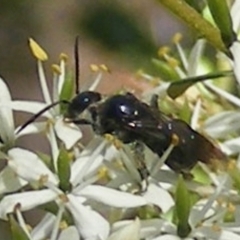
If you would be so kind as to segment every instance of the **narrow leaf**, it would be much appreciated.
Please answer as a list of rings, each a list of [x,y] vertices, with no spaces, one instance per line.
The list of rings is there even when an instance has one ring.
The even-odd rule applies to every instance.
[[[207,80],[214,79],[227,76],[233,74],[232,71],[222,71],[224,72],[219,72],[211,73],[194,77],[192,77],[186,78],[176,82],[171,83],[168,89],[167,90],[168,95],[173,99],[177,98],[179,96],[185,92],[188,88],[197,83],[200,82]]]

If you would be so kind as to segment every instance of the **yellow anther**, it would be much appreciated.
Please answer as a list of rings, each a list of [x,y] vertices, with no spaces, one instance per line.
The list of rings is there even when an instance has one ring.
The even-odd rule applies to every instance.
[[[114,138],[114,136],[110,134],[105,134],[104,137],[107,141],[112,142],[113,142]]]
[[[235,213],[236,209],[236,206],[231,203],[228,203],[228,211],[232,213]]]
[[[61,53],[59,57],[61,61],[62,59],[65,63],[66,61],[67,63],[68,57],[65,53]]]
[[[174,144],[172,145],[177,146],[179,143],[179,138],[176,134],[172,134],[172,139],[171,144]]]
[[[98,67],[100,67],[100,69],[104,71],[109,73],[110,71],[110,69],[104,64],[102,64]]]
[[[158,78],[153,78],[151,81],[151,85],[154,86],[158,86],[160,82],[160,79]]]
[[[169,53],[170,52],[170,48],[166,46],[162,46],[164,47],[159,48],[158,52],[158,56],[162,57],[163,56]]]
[[[29,45],[31,50],[33,54],[38,60],[42,61],[46,61],[48,58],[47,53],[42,49],[38,43],[31,38],[29,40]]]
[[[218,225],[214,224],[212,226],[212,230],[216,232],[220,232],[221,230],[221,229]]]
[[[106,140],[113,144],[117,149],[121,149],[122,147],[122,142],[114,136],[110,134],[105,134],[104,136]]]
[[[179,67],[179,61],[176,59],[172,57],[169,57],[167,60],[168,64],[173,68],[177,67],[178,65]]]
[[[237,165],[236,167],[236,162],[234,160],[230,160],[229,162],[228,160],[228,167],[227,165],[228,170],[231,170],[229,171],[236,169]]]
[[[181,33],[177,33],[173,36],[172,40],[174,44],[178,44],[182,39],[182,34]]]
[[[59,198],[63,203],[67,203],[69,200],[67,196],[68,195],[62,194],[61,194],[58,196]]]
[[[95,64],[91,64],[90,67],[91,71],[95,72],[99,71],[99,66]]]
[[[105,167],[101,167],[98,171],[98,175],[99,179],[102,179],[107,177],[108,175],[108,169]]]
[[[67,228],[68,226],[67,222],[64,220],[62,220],[59,225],[59,229],[63,230]]]
[[[39,182],[40,186],[46,185],[45,184],[48,180],[48,175],[41,175],[38,182]]]
[[[60,75],[61,74],[61,70],[59,65],[55,64],[52,65],[52,70],[55,74]]]

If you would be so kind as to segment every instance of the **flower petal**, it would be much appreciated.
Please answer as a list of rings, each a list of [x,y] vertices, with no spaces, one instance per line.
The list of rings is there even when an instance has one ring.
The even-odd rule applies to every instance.
[[[14,126],[13,113],[11,109],[9,108],[8,104],[11,103],[11,96],[8,87],[1,77],[0,79],[0,102],[1,104],[5,104],[5,106],[0,106],[0,136],[3,141],[4,142],[12,144],[14,140]]]
[[[89,240],[94,240],[105,239],[109,236],[110,227],[109,223],[98,213],[87,207],[82,205],[74,195],[70,194],[68,195],[69,201],[66,205],[67,207],[70,211],[73,217],[76,226],[80,234],[84,239]]]
[[[7,214],[10,213],[14,212],[16,205],[20,205],[21,209],[21,211],[24,211],[32,209],[42,204],[52,201],[57,197],[57,193],[53,192],[54,191],[47,189],[43,189],[45,190],[33,191],[25,192],[21,193],[13,194],[6,196],[1,200],[0,205],[0,218],[5,219],[7,219]]]
[[[239,85],[240,83],[240,59],[239,61],[240,57],[240,43],[238,42],[234,42],[230,48],[230,50],[233,56],[234,61],[233,63],[233,67],[234,73],[236,77],[236,79],[238,82]]]
[[[13,101],[8,106],[14,110],[21,111],[29,113],[35,114],[42,110],[48,106],[48,104],[42,102],[34,101],[26,101],[20,100],[22,101],[15,101],[17,100]],[[43,113],[42,116],[49,118],[53,117],[52,116],[50,112],[51,111],[47,111]]]
[[[52,213],[47,213],[42,219],[34,228],[31,233],[31,235],[32,239],[36,240],[40,240],[45,239],[49,236],[51,232],[56,218],[55,215],[51,214]]]
[[[52,183],[57,186],[58,182],[58,181],[56,177],[47,167],[38,156],[34,153],[24,149],[19,148],[15,148],[8,151],[9,158],[10,158],[8,162],[10,168],[11,168],[21,177],[27,181],[38,181],[43,177],[47,177],[47,181]]]
[[[13,192],[19,189],[27,184],[28,183],[24,180],[18,177],[14,171],[8,166],[7,166],[1,171],[0,176],[0,194],[6,193],[9,192]]]
[[[112,234],[111,235],[107,240],[139,240],[140,238],[140,223],[139,219],[135,219],[137,220],[133,221],[129,224],[124,227],[123,227],[117,231]]]
[[[156,205],[163,211],[163,213],[167,212],[175,203],[174,203],[173,199],[169,193],[165,190],[161,188],[161,187],[151,183],[148,187],[146,193],[145,191],[144,196],[147,200],[147,201]]]
[[[68,149],[68,150],[73,147],[76,142],[80,140],[82,136],[82,133],[80,129],[74,124],[70,124],[64,123],[64,122],[62,118],[58,118],[55,124],[55,130],[58,137],[65,145],[66,149]]]
[[[68,239],[73,240],[79,240],[80,238],[79,239],[79,234],[76,228],[77,227],[71,226],[67,228],[62,231],[58,239],[59,240],[64,240]]]
[[[102,186],[98,185],[89,185],[77,193],[84,197],[96,200],[110,206],[124,208],[128,208],[142,206],[147,204],[147,201],[143,198],[145,197],[135,195],[128,193],[119,191]]]

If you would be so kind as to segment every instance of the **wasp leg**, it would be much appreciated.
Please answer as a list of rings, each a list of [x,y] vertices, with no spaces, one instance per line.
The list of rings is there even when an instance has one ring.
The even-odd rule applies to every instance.
[[[141,186],[141,190],[142,192],[146,191],[146,190],[148,186],[148,178],[150,175],[150,174],[145,163],[144,147],[143,143],[139,142],[135,142],[133,145],[134,157],[135,164],[139,174],[142,181]]]

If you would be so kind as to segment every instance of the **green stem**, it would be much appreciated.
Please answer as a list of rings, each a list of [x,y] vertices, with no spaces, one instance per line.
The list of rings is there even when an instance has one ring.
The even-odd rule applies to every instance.
[[[199,14],[195,9],[190,6],[183,0],[156,0],[163,5],[175,14],[185,22],[190,27],[199,34],[200,34],[200,36],[205,38],[208,42],[216,48],[223,52],[228,53],[228,51],[225,46],[222,40],[220,32],[217,28],[212,25]]]

